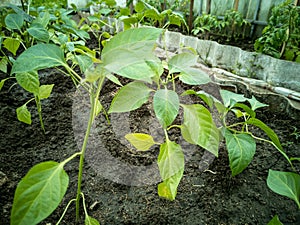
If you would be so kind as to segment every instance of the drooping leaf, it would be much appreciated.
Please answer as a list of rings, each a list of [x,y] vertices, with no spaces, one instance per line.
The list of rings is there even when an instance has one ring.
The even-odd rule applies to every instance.
[[[3,42],[4,47],[9,51],[15,55],[16,55],[17,50],[18,50],[20,45],[20,41],[18,39],[12,38],[6,38]]]
[[[110,113],[117,112],[126,112],[134,110],[140,107],[145,103],[148,101],[150,93],[153,90],[149,88],[142,82],[135,81],[128,84],[124,86],[118,91],[111,104],[110,108],[108,112]]]
[[[126,134],[125,137],[137,150],[141,151],[145,151],[149,150],[152,146],[156,144],[156,142],[154,141],[152,136],[147,134],[141,133],[129,133],[131,134]]]
[[[256,116],[256,114],[253,109],[252,109],[246,105],[242,103],[236,103],[234,106],[234,108],[240,108],[242,109],[249,115],[253,118],[257,117]]]
[[[18,14],[8,14],[5,18],[5,23],[6,27],[13,30],[14,29],[21,30],[22,26],[23,26],[24,20],[23,16]]]
[[[165,89],[161,89],[157,91],[156,92],[153,98],[153,106],[155,114],[161,125],[165,128],[170,125],[171,125],[174,120],[178,114],[179,110],[179,98],[176,92],[172,90]]]
[[[24,178],[19,183],[15,192],[14,200],[11,213],[11,224],[18,225],[26,225],[31,224],[33,225],[37,224],[47,217],[57,208],[63,197],[66,191],[68,186],[69,178],[63,168],[63,164],[51,161],[38,164],[31,168]]]
[[[210,95],[207,93],[203,91],[199,91],[197,92],[193,90],[188,90],[186,91],[181,94],[182,96],[189,95],[195,95],[199,97],[211,108],[213,107],[214,100],[213,100],[214,98]]]
[[[52,91],[54,84],[50,84],[52,85],[41,85],[39,88],[39,95],[38,93],[39,99],[43,100],[41,99],[45,99],[49,97]]]
[[[192,105],[182,105],[184,112],[184,122],[181,127],[181,132],[183,137],[187,142],[198,145],[202,147],[212,153],[216,156],[218,156],[219,142],[219,132],[214,122],[210,112],[203,106],[199,104],[194,104]]]
[[[33,72],[26,72],[16,73],[15,76],[18,84],[27,91],[34,94],[38,95],[39,93],[39,88],[40,84],[38,74],[36,71],[31,71]]]
[[[198,85],[207,83],[211,81],[208,75],[204,72],[198,69],[192,68],[197,62],[197,60],[198,56],[194,54],[188,53],[184,53],[178,54],[174,56],[169,60],[168,65],[170,72],[171,73],[175,73],[180,72],[180,76],[179,79],[183,82],[190,85]]]
[[[17,108],[16,111],[18,120],[25,123],[30,125],[32,122],[31,118],[31,114],[28,110],[26,104],[22,105],[22,106]]]
[[[136,28],[128,30],[121,32],[116,35],[107,43],[103,49],[102,54],[102,59],[106,69],[113,73],[129,78],[151,82],[151,77],[155,76],[156,72],[157,71],[153,71],[152,67],[154,63],[156,64],[160,63],[160,60],[154,56],[153,51],[154,45],[159,36],[163,30],[155,28],[144,27],[142,28]],[[146,62],[152,62],[152,66],[151,66]]]
[[[256,143],[255,141],[250,135],[246,134],[233,134],[228,130],[226,130],[225,133],[226,146],[228,151],[229,160],[231,172],[232,172],[232,176],[234,176],[240,173],[249,165],[252,160],[256,150]]]
[[[299,208],[300,210],[300,175],[295,173],[289,172],[285,172],[272,170],[270,169],[268,174],[267,183],[268,187],[273,191],[278,194],[285,196],[295,201]]]
[[[272,219],[267,225],[283,225],[279,219],[278,215],[275,215]]]
[[[175,200],[176,195],[177,193],[177,189],[181,179],[183,176],[183,174],[184,170],[182,169],[169,178],[165,180],[158,185],[158,193],[160,197],[165,198],[172,201]]]
[[[85,219],[85,225],[100,225],[100,223],[94,218],[90,216],[87,216]]]
[[[234,106],[237,102],[243,102],[249,100],[248,98],[244,97],[245,96],[241,94],[237,94],[233,92],[225,90],[220,90],[220,93],[223,100],[224,104],[226,107],[230,107],[230,108]]]
[[[0,82],[0,92],[6,80],[10,79],[8,78],[4,78],[6,79],[2,79]]]
[[[29,48],[20,55],[17,59],[13,65],[11,74],[12,73],[20,73],[43,69],[58,66],[62,66],[66,63],[64,58],[64,54],[62,50],[57,46],[53,44],[38,44]]]
[[[159,169],[161,177],[164,181],[170,178],[175,175],[179,172],[184,169],[184,155],[180,145],[176,143],[169,140],[166,140],[166,142],[160,145],[160,151],[157,162]]]
[[[36,39],[40,41],[46,42],[46,43],[48,42],[50,37],[48,32],[44,27],[42,24],[37,23],[33,23],[27,30],[30,35]]]

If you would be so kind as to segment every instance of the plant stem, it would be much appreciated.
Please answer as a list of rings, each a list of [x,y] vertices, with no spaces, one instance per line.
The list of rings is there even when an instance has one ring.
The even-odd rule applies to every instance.
[[[81,189],[82,179],[84,160],[86,147],[87,147],[88,140],[92,126],[94,120],[98,97],[99,97],[102,86],[106,76],[102,76],[99,80],[98,86],[95,95],[92,89],[90,93],[91,106],[89,119],[88,124],[85,135],[81,151],[79,166],[78,179],[77,189],[76,202],[76,222],[79,222],[80,215],[79,214],[80,203],[81,195]],[[90,87],[93,89],[93,86]]]
[[[35,96],[35,100],[38,112],[40,122],[42,130],[43,130],[43,131],[45,135],[45,129],[42,116],[42,109],[41,102],[38,96],[36,94]]]

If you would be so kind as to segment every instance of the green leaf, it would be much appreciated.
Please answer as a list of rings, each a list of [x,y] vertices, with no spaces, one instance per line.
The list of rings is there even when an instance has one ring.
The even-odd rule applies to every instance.
[[[220,90],[220,93],[223,100],[224,104],[226,107],[230,107],[230,108],[234,106],[237,102],[243,102],[250,99],[247,98],[243,96],[245,95],[239,94],[237,94],[230,91],[224,90]]]
[[[250,124],[255,126],[263,130],[271,140],[276,146],[279,150],[283,151],[283,149],[282,147],[279,139],[275,132],[263,122],[260,120],[256,118],[250,118],[247,122],[247,124]]]
[[[40,41],[47,42],[48,42],[50,37],[48,32],[44,27],[42,24],[37,23],[33,23],[27,30],[30,35],[36,39]]]
[[[4,78],[6,79],[2,79],[0,82],[0,92],[6,80],[10,79],[8,78]]]
[[[39,93],[39,89],[40,84],[38,74],[36,71],[32,71],[34,72],[30,72],[16,73],[15,76],[18,84],[27,91],[36,95],[40,94]]]
[[[152,67],[146,62],[151,62],[157,64],[161,62],[153,53],[155,43],[159,36],[163,30],[161,29],[146,27],[141,28],[136,28],[128,30],[121,32],[116,35],[109,41],[107,43],[103,49],[102,54],[102,58],[105,68],[111,72],[128,78],[147,81],[147,82],[151,82],[151,77],[156,76],[156,71],[153,71]]]
[[[6,38],[3,42],[4,47],[9,51],[15,55],[16,55],[17,50],[18,50],[20,45],[20,41],[18,39],[12,38]]]
[[[183,175],[184,169],[179,170],[176,174],[165,180],[161,183],[158,186],[158,192],[159,196],[167,199],[172,201],[176,199],[175,198],[177,193],[177,188]]]
[[[152,136],[147,134],[141,133],[132,133],[130,134],[126,134],[125,137],[137,150],[141,151],[145,151],[149,150],[152,146],[156,144],[156,142],[154,141]]]
[[[251,109],[254,111],[259,108],[266,107],[269,105],[265,104],[264,104],[260,102],[259,102],[253,95],[251,99],[247,99],[247,100],[250,104],[251,105]]]
[[[267,225],[283,225],[281,221],[279,219],[278,215],[275,215],[272,219]]]
[[[30,125],[32,122],[31,118],[31,114],[28,110],[26,104],[22,105],[22,106],[17,108],[16,111],[18,120],[25,123]]]
[[[156,92],[153,98],[153,106],[155,114],[161,125],[165,128],[170,125],[172,124],[178,114],[179,110],[179,98],[176,92],[171,90],[165,89],[161,89],[157,91]]]
[[[175,175],[180,171],[184,169],[184,155],[180,145],[167,139],[165,143],[161,144],[160,149],[160,151],[157,162],[161,176],[164,181],[170,178]]]
[[[122,87],[117,93],[112,102],[109,110],[108,113],[119,112],[126,112],[134,110],[140,107],[145,103],[148,101],[150,93],[153,90],[149,88],[142,82],[135,81],[128,84]]]
[[[63,197],[67,189],[69,180],[68,176],[64,170],[63,167],[64,164],[50,161],[35,165],[26,175],[19,183],[15,192],[14,200],[12,208],[11,217],[11,224],[18,225],[26,225],[30,224],[32,225],[37,224],[47,217],[57,208]]]
[[[85,219],[85,225],[100,225],[100,224],[96,219],[91,217],[92,216],[87,216]]]
[[[50,84],[52,85],[41,85],[39,88],[39,95],[38,95],[40,99],[45,99],[49,97],[52,91],[54,84]]]
[[[95,112],[94,113],[95,117],[99,115],[103,108],[103,107],[100,101],[97,99],[95,107]]]
[[[92,61],[91,57],[84,55],[75,55],[75,58],[79,66],[82,73],[85,73],[87,69],[91,67],[93,65],[93,61]]]
[[[26,72],[59,66],[64,66],[62,65],[66,64],[63,51],[57,46],[53,44],[38,44],[29,48],[20,55],[17,59],[13,65],[11,74],[12,73],[19,73]]]
[[[207,93],[203,91],[199,91],[197,92],[193,90],[188,90],[181,94],[183,96],[188,95],[192,95],[192,94],[197,96],[201,98],[210,108],[212,108],[214,103],[213,97]]]
[[[219,142],[219,131],[216,126],[214,122],[210,112],[202,105],[198,104],[191,105],[182,105],[184,112],[184,122],[181,127],[181,132],[183,137],[187,142],[198,145],[202,147],[212,153],[216,156],[218,156]]]
[[[246,134],[233,134],[228,130],[226,130],[225,133],[226,147],[227,147],[230,165],[232,176],[234,176],[240,173],[249,165],[253,158],[256,150],[256,143],[255,141],[250,135]]]
[[[3,57],[0,62],[0,70],[5,73],[7,73],[7,69],[8,61],[7,57]],[[1,91],[1,87],[0,89]]]
[[[249,115],[253,118],[257,117],[256,116],[256,114],[253,109],[250,108],[246,105],[242,103],[236,103],[234,106],[234,108],[240,108],[242,109]]]
[[[300,175],[295,173],[290,172],[286,172],[276,171],[270,169],[268,174],[267,183],[268,187],[273,191],[278,194],[285,196],[295,201],[299,208],[300,210],[300,204],[299,200],[300,194]]]
[[[12,29],[16,29],[20,31],[23,25],[24,21],[24,19],[22,15],[16,14],[8,14],[5,18],[5,24],[7,28]]]
[[[180,76],[179,79],[183,82],[190,85],[198,85],[207,83],[211,81],[208,75],[204,72],[198,69],[192,68],[197,62],[198,56],[190,53],[182,53],[174,56],[169,60],[168,65],[171,74],[172,73],[176,73],[180,72]]]

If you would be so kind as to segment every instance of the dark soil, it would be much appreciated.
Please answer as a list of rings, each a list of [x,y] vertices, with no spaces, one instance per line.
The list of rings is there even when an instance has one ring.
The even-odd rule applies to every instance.
[[[221,144],[219,157],[214,160],[209,166],[203,166],[203,150],[186,148],[185,153],[189,159],[186,163],[184,176],[179,186],[176,200],[171,202],[158,197],[156,183],[160,181],[155,175],[143,174],[128,174],[126,170],[115,170],[116,165],[108,164],[103,168],[98,162],[105,163],[105,153],[102,148],[108,149],[111,157],[129,166],[154,166],[157,155],[157,148],[143,154],[137,153],[121,139],[121,133],[113,129],[119,125],[107,125],[104,115],[99,117],[93,130],[99,137],[98,143],[91,137],[91,143],[103,145],[101,148],[92,145],[88,148],[83,181],[83,189],[90,215],[99,220],[101,224],[206,224],[213,225],[222,224],[226,225],[253,224],[267,224],[272,217],[277,214],[285,225],[300,224],[300,211],[292,200],[278,195],[269,190],[266,184],[267,173],[270,168],[275,170],[290,171],[290,167],[283,157],[270,145],[263,143],[257,143],[257,151],[254,159],[247,169],[241,174],[233,178],[230,172],[227,153]],[[17,120],[15,110],[31,97],[18,86],[14,86],[9,90],[12,81],[7,82],[0,94],[1,125],[0,148],[0,171],[4,172],[0,193],[0,224],[9,224],[9,217],[16,185],[31,167],[37,163],[50,160],[61,161],[78,151],[85,122],[85,116],[88,111],[88,104],[80,102],[84,95],[79,98],[74,94],[75,90],[72,81],[68,78],[52,70],[42,72],[41,82],[45,84],[55,83],[53,92],[50,98],[43,101],[43,115],[47,134],[42,133],[34,105],[29,105],[29,109],[33,115],[33,121],[32,125],[23,124]],[[297,128],[300,132],[300,122],[288,118],[284,115],[265,109],[259,113],[258,117],[267,123],[278,135],[289,156],[299,156],[300,142],[300,136],[290,134]],[[75,197],[76,189],[78,159],[75,159],[66,165],[65,169],[70,177],[69,189],[59,208],[41,224],[55,224],[61,215],[68,201]],[[130,129],[146,132],[152,129],[148,122],[152,114],[143,110],[127,115]],[[75,224],[74,205],[67,212],[62,224]],[[104,107],[109,102],[115,89],[107,82],[108,88],[104,89]],[[264,136],[260,130],[254,130],[255,134],[260,137]],[[118,123],[123,118],[113,117],[112,122]],[[110,171],[114,174],[118,173],[115,179],[111,176]],[[6,75],[1,74],[0,80]],[[132,122],[138,120],[138,125]],[[121,130],[127,130],[120,125]],[[138,185],[144,182],[144,186]]]

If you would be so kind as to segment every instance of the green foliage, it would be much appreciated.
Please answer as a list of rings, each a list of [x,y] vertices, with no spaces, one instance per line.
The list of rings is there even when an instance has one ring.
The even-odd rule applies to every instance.
[[[15,194],[14,198],[14,202],[11,213],[11,224],[15,225],[28,224],[37,224],[50,215],[57,207],[61,201],[67,189],[69,181],[69,177],[63,169],[64,163],[60,163],[49,161],[50,162],[45,162],[35,165],[26,175],[18,185]]]
[[[289,0],[287,0],[272,9],[272,13],[270,17],[268,22],[268,26],[264,29],[261,37],[257,39],[254,46],[256,51],[259,52],[270,55],[276,58],[280,58],[292,61],[300,62],[300,51],[299,47],[300,33],[300,6],[296,6]]]
[[[275,215],[272,219],[267,225],[283,225],[279,219],[278,215]]]
[[[269,172],[267,180],[267,184],[270,189],[276,193],[287,197],[295,201],[299,209],[300,209],[300,175],[296,173],[290,172],[285,172],[279,171],[269,170]]]

